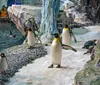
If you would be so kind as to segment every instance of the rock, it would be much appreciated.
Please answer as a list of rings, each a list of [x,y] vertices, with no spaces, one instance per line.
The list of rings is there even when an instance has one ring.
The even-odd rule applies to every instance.
[[[8,63],[8,68],[4,73],[3,75],[2,73],[0,80],[2,81],[0,82],[4,82],[3,83],[8,81],[10,77],[11,77],[16,73],[14,72],[18,72],[18,68],[19,69],[23,66],[27,65],[27,64],[32,62],[34,59],[39,58],[45,55],[46,54],[47,54],[46,50],[42,47],[43,46],[37,45],[37,47],[34,47],[36,48],[29,50],[31,49],[27,49],[27,47],[24,43],[24,45],[20,45],[9,48],[3,51],[7,57]]]
[[[100,69],[100,58],[97,64],[97,68],[98,66]]]
[[[57,26],[56,18],[57,20],[57,15],[59,12],[60,4],[60,0],[43,0],[43,8],[42,15],[42,19],[40,27],[40,34],[42,35],[46,34],[45,40],[48,36],[48,39],[50,37],[49,34],[52,35],[50,34],[58,33],[58,30],[56,24]]]
[[[33,23],[32,19],[30,23],[29,20],[34,18],[36,23],[38,27],[40,26],[41,18],[42,17],[41,14],[41,7],[40,6],[36,7],[37,6],[22,5],[13,5],[9,7],[8,7],[7,11],[8,11],[9,16],[14,23],[15,24],[16,24],[18,30],[21,31],[22,34],[23,32],[24,31],[26,27],[32,28],[34,31],[33,25],[34,21]]]
[[[30,5],[34,6],[32,5],[38,6],[36,5],[41,6],[42,4],[42,0],[21,0],[22,4],[26,4]]]
[[[1,0],[0,3],[0,9],[1,9],[3,5],[7,6],[7,1],[5,0]]]
[[[50,34],[44,34],[41,36],[41,40],[43,44],[46,44],[52,42],[53,38]]]
[[[91,62],[91,60],[87,62],[85,66],[84,65],[84,69],[78,72],[75,77],[75,85],[100,85],[100,67],[99,69],[100,65],[100,40],[98,40],[95,50],[95,55],[93,56],[95,56],[93,60]]]
[[[91,57],[90,55],[92,61],[93,60],[95,59],[95,49],[94,47],[91,53]]]

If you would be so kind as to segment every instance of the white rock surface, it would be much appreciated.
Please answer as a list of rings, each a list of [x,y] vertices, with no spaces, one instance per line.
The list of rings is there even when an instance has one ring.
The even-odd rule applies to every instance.
[[[96,39],[100,39],[100,26],[98,26],[100,25],[92,26],[84,27],[86,28],[82,31],[82,29],[80,32],[86,31],[84,30],[88,30],[88,32],[84,33],[86,34],[80,35],[75,35],[77,36],[77,40],[80,41],[86,41]],[[77,28],[78,32],[77,30],[78,33],[79,31]]]
[[[21,24],[23,28],[26,28],[24,26],[25,23],[28,19],[30,19],[30,18],[35,18],[35,21],[39,26],[41,21],[41,16],[43,15],[41,14],[41,7],[36,7],[36,6],[29,6],[29,5],[12,5],[12,6],[8,7],[7,11],[8,11],[9,16],[13,22],[16,21],[20,20]],[[18,20],[16,20],[16,18],[15,17],[17,17]],[[30,27],[32,27],[31,25]],[[15,19],[15,20],[14,19]],[[14,20],[14,21],[13,20]],[[17,24],[18,24],[18,23]]]
[[[76,44],[72,44],[72,46],[76,48],[78,52],[74,52],[70,50],[63,50],[62,55],[62,68],[48,68],[48,67],[51,63],[50,51],[50,47],[46,47],[48,52],[49,53],[45,56],[41,58],[37,59],[32,63],[27,65],[28,66],[25,66],[16,73],[14,77],[11,78],[9,83],[5,84],[8,85],[73,85],[74,81],[74,76],[75,78],[76,73],[82,69],[83,69],[84,66],[87,61],[90,60],[90,56],[89,54],[85,55],[82,54],[87,51],[83,49],[81,49],[84,43],[85,42],[79,42]],[[98,36],[99,35],[95,35],[95,31],[92,31],[88,36],[88,38],[85,34],[81,35],[77,35],[79,36],[83,36],[84,39],[84,36],[87,40],[88,39],[90,35],[91,39],[93,36],[91,37],[91,34],[92,36],[94,32],[94,36]],[[86,28],[90,30],[92,29],[88,28]],[[99,28],[96,29],[99,30]],[[83,39],[82,39],[83,41],[85,40]]]
[[[81,50],[81,45],[82,47],[83,43],[77,43],[77,44],[73,46],[78,50],[78,52],[74,52],[70,50],[63,50],[62,64],[62,68],[49,68],[47,67],[51,64],[50,55],[50,47],[46,47],[48,51],[48,55],[46,55],[46,56],[36,60],[31,64],[29,64],[26,66],[25,66],[17,72],[13,78],[11,78],[10,83],[6,84],[7,85],[72,85],[74,82],[74,77],[77,72],[82,69],[85,63],[90,59],[89,56],[90,55],[84,55],[82,54],[86,51]]]
[[[60,9],[65,11],[66,13],[66,15],[68,18],[70,13],[71,15],[74,20],[74,22],[80,23],[83,24],[91,23],[93,22],[88,19],[87,18],[86,13],[85,12],[81,12],[81,13],[77,11],[76,10],[78,6],[75,6],[75,5],[72,1],[68,0],[61,0],[65,3],[62,5],[61,5]],[[80,0],[76,0],[76,3],[80,2],[78,1]],[[81,10],[82,10],[82,9],[81,8]],[[70,21],[70,18],[69,19]]]
[[[34,10],[36,9],[41,10],[41,7],[32,6],[28,5],[13,5],[9,7],[8,7],[7,11],[15,15],[16,17],[17,15],[19,19],[20,18],[20,14],[24,12],[31,14],[34,14]]]

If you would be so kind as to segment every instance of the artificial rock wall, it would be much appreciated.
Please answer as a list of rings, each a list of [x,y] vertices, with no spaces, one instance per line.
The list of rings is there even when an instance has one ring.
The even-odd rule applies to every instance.
[[[0,0],[0,9],[1,9],[3,5],[7,6],[7,0]]]
[[[24,4],[33,5],[31,6],[36,5],[42,5],[42,0],[21,0],[21,3]]]
[[[44,42],[46,43],[51,41],[51,34],[58,33],[57,26],[56,27],[57,23],[56,25],[57,18],[57,14],[59,13],[60,4],[60,0],[42,0],[43,4],[42,15],[42,20],[40,28],[40,32],[39,34],[43,36],[41,36],[41,40],[43,40],[43,41],[47,39],[48,40]],[[14,7],[14,5],[8,8],[9,9],[8,11],[9,15],[12,14],[13,14],[18,17],[17,19],[19,18],[20,20],[20,16],[24,14],[21,14],[24,12],[25,17],[24,15],[23,18],[26,18],[26,14],[29,12],[31,14],[33,14],[36,21],[36,22],[40,21],[39,22],[40,25],[41,18],[41,14],[42,13],[38,12],[37,13],[38,5],[39,4],[41,4],[41,0],[36,0],[38,1],[32,0],[23,0],[21,1],[23,5],[24,3],[24,5],[19,6],[15,5]],[[14,10],[13,11],[11,10],[10,9],[10,8]],[[35,12],[33,9],[36,9]],[[25,21],[25,19],[21,20],[24,21]],[[35,8],[34,7],[33,5],[35,5]],[[23,25],[23,23],[20,24]],[[35,3],[39,3],[37,4]],[[31,5],[33,6],[30,6]],[[39,6],[40,8],[40,5]],[[16,22],[16,19],[15,20]]]
[[[34,18],[36,23],[37,23],[39,27],[41,20],[41,7],[32,6],[28,5],[13,5],[9,7],[8,8],[7,10],[10,18],[14,23],[17,27],[18,30],[24,35],[25,35],[25,32],[24,31],[26,27],[24,26],[27,26],[29,28],[33,28],[33,24],[32,26],[33,23],[28,23],[28,24],[25,22],[31,18],[33,19]]]
[[[60,4],[60,0],[43,0],[43,4],[42,15],[42,20],[40,30],[40,32],[42,36],[41,39],[42,37],[41,41],[42,39],[44,43],[50,42],[51,41],[51,34],[58,33],[57,26],[56,25],[57,15],[59,12]],[[47,42],[46,40],[47,38]],[[49,39],[50,41],[48,41]]]
[[[92,56],[90,61],[88,61],[84,67],[84,69],[83,69],[77,73],[75,77],[75,81],[74,85],[100,85],[100,41],[99,39],[95,48],[94,55],[95,56]]]

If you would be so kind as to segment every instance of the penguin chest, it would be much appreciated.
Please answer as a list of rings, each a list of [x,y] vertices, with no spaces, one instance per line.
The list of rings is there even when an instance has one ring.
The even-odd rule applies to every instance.
[[[6,70],[8,66],[7,61],[7,59],[5,58],[1,58],[0,63],[0,70]]]
[[[62,51],[61,43],[57,41],[53,41],[52,45],[51,52],[52,63],[58,65],[62,64],[61,63]]]
[[[28,39],[28,45],[30,46],[34,46],[35,42],[35,38],[34,33],[30,32],[28,32],[27,41]]]
[[[71,40],[71,39],[70,35],[69,30],[63,30],[62,35],[62,43],[66,45],[69,45]]]

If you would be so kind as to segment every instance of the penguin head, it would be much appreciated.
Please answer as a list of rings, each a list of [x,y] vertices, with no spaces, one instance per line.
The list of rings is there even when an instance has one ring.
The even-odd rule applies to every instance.
[[[31,27],[30,29],[29,27],[28,31],[32,31]]]
[[[63,30],[69,30],[69,26],[67,24],[65,25]]]
[[[68,28],[68,25],[66,23],[65,28]]]
[[[54,35],[55,38],[59,38],[59,34],[57,33],[51,35]]]
[[[4,53],[2,53],[0,54],[1,58],[5,58],[6,57]]]

